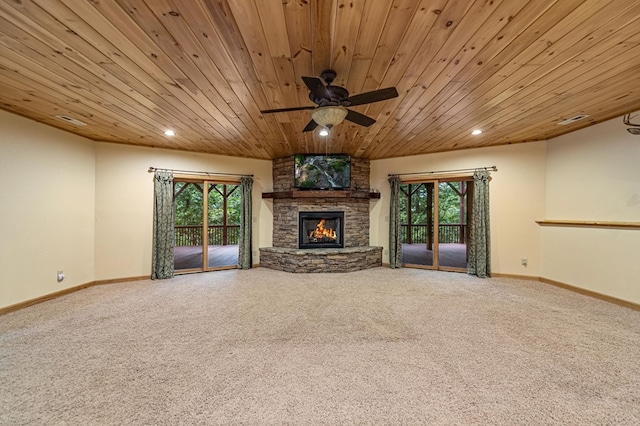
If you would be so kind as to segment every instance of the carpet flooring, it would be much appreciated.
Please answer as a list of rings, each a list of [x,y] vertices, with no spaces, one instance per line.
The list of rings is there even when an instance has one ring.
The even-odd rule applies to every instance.
[[[379,268],[351,273],[295,274],[261,268],[185,275],[162,281],[141,281],[93,287],[0,317],[0,425],[59,425],[302,424],[557,425],[640,425],[640,312],[537,282],[499,278],[480,279],[463,274],[424,270]]]

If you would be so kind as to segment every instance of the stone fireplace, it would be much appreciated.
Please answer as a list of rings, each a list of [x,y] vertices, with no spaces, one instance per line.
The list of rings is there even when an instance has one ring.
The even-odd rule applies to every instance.
[[[273,247],[260,247],[260,266],[291,272],[344,272],[365,269],[381,265],[382,255],[382,248],[369,246],[369,217],[370,203],[379,198],[379,193],[369,191],[369,160],[357,158],[351,158],[351,188],[344,190],[295,190],[294,185],[294,156],[273,160],[273,176],[274,192],[263,194],[263,198],[273,200]],[[323,237],[311,236],[312,231],[317,236],[316,231],[322,219]],[[339,241],[335,241],[327,235],[333,236],[333,231]]]

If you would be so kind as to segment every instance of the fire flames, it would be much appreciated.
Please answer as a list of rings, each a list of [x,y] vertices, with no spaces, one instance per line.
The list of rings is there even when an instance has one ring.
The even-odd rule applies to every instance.
[[[336,231],[331,228],[325,228],[326,219],[321,219],[321,221],[316,225],[316,229],[312,231],[309,235],[309,237],[315,240],[323,238],[328,238],[333,240],[337,240]]]

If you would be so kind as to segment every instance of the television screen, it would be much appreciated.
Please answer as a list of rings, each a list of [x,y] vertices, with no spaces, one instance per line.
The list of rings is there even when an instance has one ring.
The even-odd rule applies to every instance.
[[[350,157],[346,155],[295,155],[295,164],[294,187],[300,189],[346,189],[350,188],[351,161]]]

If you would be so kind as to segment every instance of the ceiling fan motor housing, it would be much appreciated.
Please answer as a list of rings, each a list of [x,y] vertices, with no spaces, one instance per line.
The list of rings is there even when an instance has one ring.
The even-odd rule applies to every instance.
[[[313,93],[309,93],[310,100],[319,106],[340,105],[347,105],[342,102],[349,97],[349,93],[347,89],[339,86],[330,86],[326,86],[326,91],[329,97],[325,97],[317,98]]]

